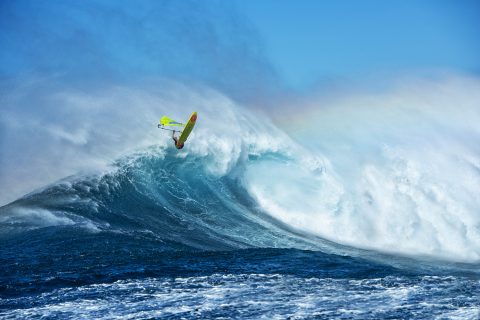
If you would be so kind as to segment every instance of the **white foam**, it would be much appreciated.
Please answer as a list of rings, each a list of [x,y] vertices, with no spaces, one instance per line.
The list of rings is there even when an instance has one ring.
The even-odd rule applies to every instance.
[[[310,101],[307,106],[296,106],[296,112],[307,114],[311,124],[302,126],[297,141],[308,141],[309,152],[300,150],[288,165],[274,162],[255,164],[248,168],[244,184],[265,210],[275,217],[299,229],[311,232],[333,241],[358,247],[408,255],[419,255],[459,261],[480,262],[480,169],[480,150],[478,143],[480,137],[480,83],[477,79],[455,78],[436,82],[414,82],[386,93],[349,96],[330,101],[328,105],[315,105],[315,101]],[[318,155],[325,171],[315,171],[305,158],[304,153]]]
[[[86,229],[92,232],[99,232],[100,230],[94,222],[86,218],[74,215],[70,213],[59,211],[52,211],[35,207],[27,207],[15,206],[4,212],[0,217],[0,223],[4,232],[7,231],[23,231],[55,226],[69,226],[74,225],[81,228]]]
[[[11,210],[0,216],[0,223],[7,225],[27,225],[31,228],[38,228],[51,226],[68,225],[72,225],[76,222],[61,213],[56,212],[52,212],[48,210],[39,208],[30,208],[18,207]]]
[[[416,314],[420,317],[458,317],[475,318],[478,314],[475,292],[471,292],[472,296],[465,298],[461,307],[452,304],[452,299],[457,299],[457,293],[450,278],[425,279],[415,279],[400,277],[390,277],[373,279],[311,278],[298,277],[293,275],[269,274],[213,274],[208,276],[168,278],[152,278],[133,280],[123,280],[108,284],[96,284],[79,287],[54,290],[38,296],[27,296],[13,299],[16,304],[27,305],[34,299],[35,306],[14,310],[8,310],[3,314],[9,317],[33,318],[38,317],[56,317],[82,319],[105,319],[116,318],[129,319],[163,317],[188,318],[205,318],[240,315],[244,318],[258,318],[263,317],[271,319],[320,316],[332,318],[350,317],[369,318],[400,317],[404,315]],[[463,286],[473,291],[476,283],[463,279],[453,279],[455,286]]]

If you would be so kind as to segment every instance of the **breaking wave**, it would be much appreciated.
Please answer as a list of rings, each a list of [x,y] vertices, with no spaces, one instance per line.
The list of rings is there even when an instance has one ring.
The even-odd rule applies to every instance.
[[[282,118],[276,117],[276,126],[265,115],[242,108],[220,94],[204,88],[171,87],[161,92],[116,89],[91,97],[71,92],[55,95],[75,120],[71,128],[60,127],[61,117],[46,124],[38,139],[54,139],[52,148],[63,148],[64,152],[50,162],[58,165],[59,174],[82,172],[46,186],[0,208],[0,232],[3,239],[41,230],[56,230],[55,237],[67,237],[76,232],[94,234],[121,234],[137,241],[153,241],[163,250],[180,250],[184,249],[217,250],[258,247],[282,247],[342,252],[342,245],[386,253],[465,262],[480,262],[480,151],[478,147],[480,114],[479,99],[463,88],[480,88],[475,80],[450,84],[440,88],[423,85],[424,92],[412,96],[406,88],[386,95],[341,99],[321,107],[312,102],[298,108],[308,120],[301,124],[298,132],[289,137],[282,129]],[[193,110],[199,112],[199,122],[183,151],[174,150],[170,137],[155,129],[154,120],[164,112],[177,119]],[[14,130],[14,108],[7,109],[4,119],[8,130]],[[34,164],[45,163],[51,158],[48,152],[39,154]],[[108,117],[116,107],[126,111],[111,122]],[[102,113],[87,108],[93,105],[103,105]],[[47,174],[34,181],[44,181]]]

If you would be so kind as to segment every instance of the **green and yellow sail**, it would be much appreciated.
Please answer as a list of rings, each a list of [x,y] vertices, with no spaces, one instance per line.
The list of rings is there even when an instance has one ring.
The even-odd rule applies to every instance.
[[[172,119],[167,116],[163,116],[160,120],[160,124],[163,126],[185,126],[184,124],[179,122]]]

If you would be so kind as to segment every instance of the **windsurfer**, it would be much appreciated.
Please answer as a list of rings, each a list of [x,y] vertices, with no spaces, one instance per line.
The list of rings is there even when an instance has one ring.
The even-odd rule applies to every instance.
[[[179,144],[178,141],[178,137],[175,136],[176,131],[174,129],[172,132],[172,139],[173,139],[175,143],[175,147],[178,149],[182,149],[184,147],[184,143]]]

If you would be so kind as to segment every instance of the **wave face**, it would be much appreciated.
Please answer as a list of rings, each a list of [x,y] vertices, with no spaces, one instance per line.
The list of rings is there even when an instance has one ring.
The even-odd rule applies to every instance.
[[[132,237],[143,237],[158,242],[157,249],[168,250],[222,250],[258,247],[278,247],[313,248],[318,246],[311,240],[272,218],[258,208],[258,204],[247,194],[239,182],[234,171],[228,175],[220,177],[207,172],[212,159],[192,156],[180,158],[174,148],[164,149],[153,148],[148,151],[118,161],[112,171],[101,176],[68,178],[53,185],[40,192],[32,194],[2,208],[2,237],[16,236],[43,228],[55,228],[56,235],[64,233],[64,238],[76,233],[81,234],[89,233],[93,235],[101,233],[122,234]]]

